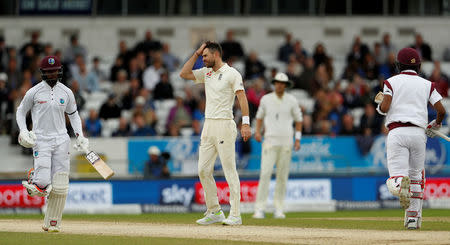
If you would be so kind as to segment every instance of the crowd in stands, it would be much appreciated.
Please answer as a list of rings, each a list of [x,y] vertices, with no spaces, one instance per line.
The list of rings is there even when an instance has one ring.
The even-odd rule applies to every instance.
[[[102,57],[90,57],[86,46],[80,43],[76,35],[71,36],[67,48],[60,50],[54,48],[52,43],[40,43],[40,32],[33,32],[30,41],[21,46],[5,42],[4,38],[0,36],[0,133],[13,135],[16,139],[17,129],[15,121],[15,112],[26,91],[40,81],[39,63],[43,56],[54,55],[61,59],[64,70],[62,82],[72,89],[76,98],[79,111],[86,111],[82,116],[85,132],[88,137],[105,136],[104,129],[110,119],[115,120],[116,125],[108,135],[113,136],[162,136],[199,135],[204,121],[205,98],[202,85],[195,85],[178,77],[178,71],[187,57],[180,57],[171,52],[169,44],[160,42],[154,38],[151,31],[146,31],[144,39],[131,48],[125,41],[120,41],[117,54],[108,71],[101,68]],[[304,135],[359,135],[362,139],[385,132],[383,118],[376,113],[373,101],[374,95],[381,90],[380,83],[396,73],[395,63],[396,53],[401,47],[397,47],[391,39],[389,33],[385,33],[380,41],[370,45],[356,36],[353,43],[349,44],[345,68],[341,71],[335,70],[333,55],[328,53],[325,44],[318,42],[312,50],[304,49],[301,40],[295,40],[290,32],[285,35],[285,41],[278,47],[273,47],[273,55],[282,66],[272,67],[259,57],[258,53],[249,47],[245,48],[234,36],[232,31],[227,31],[225,40],[221,42],[223,50],[223,59],[231,66],[240,63],[249,103],[251,119],[254,119],[261,97],[271,91],[271,80],[277,72],[285,72],[294,83],[292,93],[298,98],[304,116],[303,131]],[[436,60],[431,74],[419,74],[435,83],[438,90],[444,97],[448,96],[449,79],[440,69],[440,63]],[[424,61],[433,61],[432,48],[425,42],[420,34],[416,34],[411,46],[419,51]],[[106,94],[99,107],[87,106],[98,93]],[[235,117],[239,126],[240,114],[237,106],[235,110]],[[196,64],[196,68],[203,66],[201,57]],[[301,101],[309,101],[311,106],[305,106]]]

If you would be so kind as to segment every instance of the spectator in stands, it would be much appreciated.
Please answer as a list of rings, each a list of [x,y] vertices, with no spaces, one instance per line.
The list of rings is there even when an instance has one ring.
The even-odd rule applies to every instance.
[[[180,92],[175,94],[176,101],[176,105],[170,109],[170,110],[167,121],[167,128],[170,132],[170,130],[178,129],[178,130],[184,127],[190,127],[192,124],[192,115],[189,107],[184,104],[184,96],[185,98],[184,92]]]
[[[134,78],[130,80],[130,85],[128,90],[124,95],[122,98],[122,105],[125,110],[127,110],[131,109],[136,98],[138,96],[141,89],[139,80],[136,78]]]
[[[6,123],[7,119],[6,117],[7,113],[7,109],[9,105],[9,101],[8,96],[9,98],[9,92],[6,85],[8,79],[6,73],[0,72],[0,134],[3,134],[6,129]]]
[[[293,47],[293,54],[298,62],[303,65],[305,61],[305,60],[308,56],[306,49],[304,49],[301,41],[300,40],[296,40]]]
[[[340,130],[339,135],[345,135],[349,136],[357,134],[357,130],[354,126],[354,120],[351,114],[344,114],[342,117],[342,126]]]
[[[347,108],[343,105],[343,98],[341,94],[335,91],[333,91],[328,94],[329,98],[330,107],[331,111],[329,112],[327,120],[328,119],[331,123],[331,132],[335,135],[339,134],[341,132],[342,128],[342,120],[344,116],[347,112]]]
[[[54,55],[54,52],[52,43],[46,43],[44,46],[43,54],[44,58],[45,56],[49,56]]]
[[[312,119],[311,115],[307,114],[303,114],[302,132],[303,135],[312,135],[314,133],[314,129],[312,121]]]
[[[131,135],[134,136],[155,136],[156,134],[156,130],[148,125],[146,125],[145,120],[143,115],[139,113],[138,113],[134,115],[134,123],[136,127],[136,128],[132,133]]]
[[[322,64],[318,66],[315,71],[315,77],[313,87],[313,91],[315,91],[318,89],[328,89],[328,86],[331,79],[327,71],[325,64]]]
[[[79,44],[78,36],[74,34],[70,36],[70,43],[68,47],[64,50],[63,55],[63,59],[65,63],[71,64],[75,62],[75,58],[77,55],[81,55],[84,61],[85,60],[86,60],[87,55],[87,51],[85,47],[83,45]]]
[[[140,52],[144,52],[144,53],[148,58],[153,52],[160,51],[162,48],[162,46],[160,41],[153,39],[153,36],[151,31],[149,30],[147,30],[145,34],[145,36],[144,40],[138,43],[134,49],[135,53]]]
[[[119,121],[119,128],[114,132],[112,134],[113,137],[126,137],[130,136],[130,127],[128,122],[126,118],[121,117]]]
[[[226,34],[226,40],[225,40],[220,44],[222,48],[223,54],[223,60],[226,62],[230,61],[232,62],[236,60],[244,57],[244,51],[241,44],[238,41],[234,40],[234,34],[232,30],[228,30]]]
[[[71,65],[68,63],[62,60],[62,54],[61,50],[57,49],[54,54],[61,62],[62,66],[63,74],[61,81],[63,81],[64,85],[65,84],[72,78],[71,68],[70,70]]]
[[[31,71],[27,69],[22,72],[22,84],[25,83],[29,84],[31,87],[37,84],[39,81],[35,79],[34,78],[32,75]]]
[[[366,53],[364,57],[361,69],[361,73],[362,73],[364,77],[370,80],[374,80],[378,78],[379,72],[379,65],[377,64],[375,59],[371,53]]]
[[[114,81],[113,85],[112,86],[112,90],[116,95],[120,100],[129,89],[130,87],[130,83],[127,79],[128,75],[126,71],[122,69],[118,71],[117,77],[117,81]]]
[[[144,88],[149,89],[147,90],[153,91],[156,84],[160,81],[161,75],[161,74],[165,72],[165,68],[163,66],[161,52],[158,52],[153,55],[153,64],[146,69],[143,74],[143,80]]]
[[[122,39],[119,43],[119,52],[116,58],[116,59],[120,57],[123,62],[123,67],[124,67],[128,66],[129,62],[133,57],[134,56],[134,52],[133,51],[128,49],[126,42],[123,40]]]
[[[375,59],[377,64],[380,65],[384,64],[385,62],[384,58],[382,53],[381,44],[380,42],[375,42],[374,44],[373,51],[373,55]]]
[[[107,79],[106,73],[100,68],[100,57],[97,57],[97,56],[92,59],[92,72],[95,73],[95,74],[101,82],[106,81]]]
[[[116,81],[117,79],[117,72],[122,69],[125,69],[125,66],[123,62],[123,58],[119,57],[117,57],[113,65],[110,69],[110,81]]]
[[[0,35],[0,72],[1,72],[5,71],[7,63],[8,58],[8,54],[6,45],[4,37]]]
[[[246,90],[247,98],[249,106],[249,110],[250,118],[254,118],[256,114],[256,112],[259,106],[261,98],[266,94],[266,92],[264,88],[265,82],[264,78],[262,77],[257,77],[253,82],[250,87]]]
[[[416,32],[415,39],[415,43],[410,46],[411,48],[416,49],[416,50],[420,55],[423,61],[432,61],[432,50],[430,46],[431,45],[429,45],[423,41],[423,38],[421,34],[417,33]]]
[[[205,118],[205,109],[206,101],[205,99],[201,99],[198,103],[198,104],[193,113],[192,127],[194,132],[193,135],[196,136],[200,136],[203,126]]]
[[[87,70],[86,65],[84,62],[80,64],[78,68],[80,69],[75,73],[73,74],[73,78],[78,81],[82,90],[89,92],[95,92],[99,90],[99,82],[98,78],[95,74],[94,72],[90,71]]]
[[[164,66],[166,67],[169,72],[174,72],[179,66],[180,62],[178,58],[173,54],[170,51],[170,47],[168,43],[164,43],[162,49],[162,58]]]
[[[168,169],[166,160],[162,157],[161,158],[161,153],[158,147],[154,146],[152,146],[148,148],[149,160],[145,163],[144,170],[144,179],[166,179],[170,178],[170,174],[169,169]]]
[[[143,76],[143,71],[145,70],[142,70],[137,58],[136,57],[131,59],[128,68],[128,79],[130,80],[134,78],[138,79],[140,82],[141,87],[143,84],[142,80]]]
[[[367,45],[363,43],[362,42],[360,37],[358,36],[356,36],[352,45],[352,46],[351,50],[347,56],[347,64],[351,63],[353,61],[357,61],[361,66],[364,58],[367,53],[369,53],[369,49]]]
[[[292,43],[292,34],[290,33],[286,33],[285,38],[285,43],[281,46],[279,47],[278,54],[278,60],[283,62],[288,63],[289,59],[289,58],[294,52],[294,47]]]
[[[317,43],[313,54],[314,64],[315,62],[315,67],[316,69],[319,65],[323,64],[325,65],[329,59],[328,55],[326,53],[324,45],[321,43]]]
[[[441,96],[445,98],[448,97],[449,81],[448,77],[444,74],[442,74],[440,62],[435,60],[434,64],[434,68],[430,77],[429,76],[429,80],[435,84],[435,87]]]
[[[173,88],[169,80],[169,76],[168,72],[163,72],[161,75],[160,81],[158,84],[157,83],[153,92],[153,99],[156,100],[174,99],[173,92]]]
[[[7,67],[6,72],[5,72],[8,78],[8,81],[7,86],[9,91],[11,91],[17,89],[21,86],[21,74],[17,66],[17,59],[15,58],[9,58]]]
[[[34,58],[35,57],[34,50],[32,46],[27,46],[25,49],[23,55],[22,53],[21,71],[23,71],[27,69],[30,69],[31,66]]]
[[[309,95],[313,95],[314,91],[313,90],[313,86],[315,77],[314,66],[314,61],[312,57],[307,57],[304,63],[303,70],[297,80],[297,81],[292,80],[294,81],[294,88],[306,90],[309,94]]]
[[[86,102],[85,98],[81,95],[81,92],[79,84],[77,80],[72,80],[71,83],[70,87],[74,95],[76,103],[77,103],[77,110],[81,111],[84,107],[85,102]]]
[[[258,59],[258,56],[256,52],[252,51],[248,56],[245,61],[245,79],[255,79],[253,78],[264,76],[264,73],[266,68],[264,64]]]
[[[385,33],[383,36],[381,46],[380,61],[381,59],[382,63],[386,63],[388,61],[388,57],[389,57],[391,53],[396,54],[396,49],[395,45],[391,43],[390,33]],[[388,78],[387,76],[386,78]]]
[[[144,89],[142,89],[139,94],[140,94],[135,100],[134,106],[133,115],[137,115],[138,114],[142,115],[144,119],[144,123],[153,127],[156,125],[157,119],[155,111],[155,107],[149,97],[148,91]]]
[[[26,49],[30,46],[33,50],[33,54],[34,54],[38,56],[42,53],[44,49],[44,45],[43,44],[39,42],[40,34],[40,32],[38,31],[33,31],[31,34],[31,40],[23,45],[20,50],[20,54],[23,55],[26,53]]]
[[[86,135],[92,137],[97,137],[101,136],[102,127],[101,122],[95,109],[91,109],[89,112],[89,118],[85,120],[85,124],[84,127],[86,131]]]
[[[388,55],[388,59],[386,63],[382,64],[379,68],[379,74],[385,79],[386,79],[396,74],[397,73],[397,69],[395,64],[396,60],[396,55],[395,53],[391,53]]]
[[[121,115],[121,108],[116,102],[116,96],[114,93],[110,93],[112,94],[109,94],[107,101],[102,105],[100,109],[99,116],[101,119],[107,120],[111,118],[119,118]]]
[[[318,127],[316,131],[315,129],[316,135],[324,136],[328,136],[332,135],[331,130],[331,122],[327,120],[319,120],[321,121],[317,122],[317,125]]]
[[[383,117],[377,113],[376,113],[374,105],[371,103],[366,103],[364,109],[364,114],[361,116],[360,121],[360,132],[363,134],[368,133],[363,131],[367,128],[371,130],[370,134],[378,135],[380,132],[381,126],[383,122]]]

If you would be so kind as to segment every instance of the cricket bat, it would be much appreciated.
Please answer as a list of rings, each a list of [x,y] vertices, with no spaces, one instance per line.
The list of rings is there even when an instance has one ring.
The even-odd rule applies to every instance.
[[[86,154],[85,157],[92,165],[101,176],[106,180],[107,180],[113,176],[114,175],[114,171],[100,158],[98,154],[93,151],[86,150],[85,153]]]
[[[430,129],[430,130],[436,134],[438,136],[442,138],[447,141],[450,141],[450,138],[446,135],[438,130]]]

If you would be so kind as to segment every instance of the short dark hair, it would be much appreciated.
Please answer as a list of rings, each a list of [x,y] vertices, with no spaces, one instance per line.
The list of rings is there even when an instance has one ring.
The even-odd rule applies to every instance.
[[[208,48],[211,52],[218,51],[221,58],[223,53],[221,45],[218,43],[210,41],[208,41],[204,44],[206,44],[205,49]]]
[[[417,72],[418,74],[420,70],[420,64],[416,65],[408,65],[402,64],[398,62],[396,62],[397,68],[399,73],[400,72],[407,70],[412,70]]]

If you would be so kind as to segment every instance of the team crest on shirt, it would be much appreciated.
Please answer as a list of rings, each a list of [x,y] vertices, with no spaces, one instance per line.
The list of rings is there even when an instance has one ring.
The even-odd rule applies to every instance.
[[[65,101],[62,97],[60,100],[61,105],[62,104],[66,103],[65,102]]]
[[[34,158],[38,158],[39,153],[37,152],[39,151],[35,151],[34,154]]]

